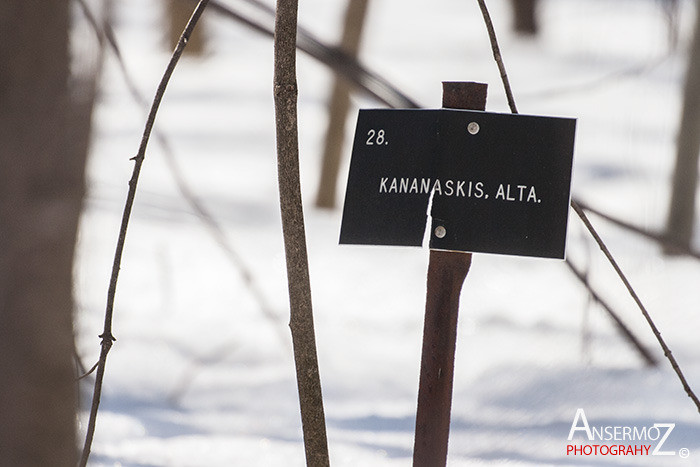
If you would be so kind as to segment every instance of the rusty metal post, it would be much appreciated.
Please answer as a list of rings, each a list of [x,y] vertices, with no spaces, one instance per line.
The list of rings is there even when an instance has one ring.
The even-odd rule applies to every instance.
[[[460,293],[471,263],[471,253],[431,250],[428,269],[426,305],[414,448],[413,467],[446,466],[452,395],[459,301]],[[443,108],[485,110],[487,85],[473,82],[443,82]]]

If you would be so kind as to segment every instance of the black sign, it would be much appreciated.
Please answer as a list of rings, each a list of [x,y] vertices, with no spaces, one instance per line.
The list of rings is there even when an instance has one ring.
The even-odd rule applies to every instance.
[[[559,258],[564,258],[575,128],[574,119],[444,109],[428,110],[381,110],[360,110],[356,130],[340,235],[340,244],[360,244],[422,246],[430,204],[432,221],[429,233],[429,246],[434,249]]]

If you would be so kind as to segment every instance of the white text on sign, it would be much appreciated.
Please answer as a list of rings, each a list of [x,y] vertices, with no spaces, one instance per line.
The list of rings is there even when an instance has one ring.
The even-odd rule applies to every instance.
[[[442,181],[438,179],[410,177],[380,177],[379,194],[434,194],[439,196],[458,197],[482,199],[489,199],[488,191],[483,181],[454,180],[450,179]],[[523,202],[540,203],[541,201],[537,196],[535,187],[521,184],[499,184],[492,199],[513,202]]]

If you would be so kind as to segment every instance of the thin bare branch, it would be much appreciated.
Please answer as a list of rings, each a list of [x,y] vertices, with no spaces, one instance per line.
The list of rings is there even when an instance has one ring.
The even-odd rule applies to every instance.
[[[326,45],[307,30],[300,26],[297,30],[298,38],[296,46],[300,50],[326,65],[335,72],[342,76],[358,88],[385,105],[394,108],[419,108],[418,104],[381,76],[371,71],[353,57],[338,48]],[[227,18],[235,20],[262,34],[273,37],[274,33],[273,29],[263,22],[253,18],[216,0],[211,0],[210,9]],[[257,0],[244,0],[268,15],[275,12],[269,6]]]
[[[652,366],[658,366],[657,360],[632,332],[625,324],[616,312],[612,308],[603,297],[598,294],[593,288],[588,279],[587,275],[580,270],[568,259],[564,262],[577,279],[586,287],[590,294],[591,298],[601,306],[614,322],[618,330],[622,335],[638,352],[647,365]]]
[[[234,268],[237,269],[243,282],[257,303],[264,317],[275,330],[282,348],[291,351],[291,344],[286,326],[270,302],[255,278],[254,273],[237,250],[222,226],[199,198],[187,180],[179,164],[174,150],[165,134],[157,128],[153,128],[153,135],[163,151],[168,169],[180,194],[190,207],[215,242],[219,245]],[[122,55],[113,30],[108,22],[100,25],[85,5],[86,14],[91,17],[90,23],[101,43],[106,43],[114,54],[123,80],[133,100],[144,108],[148,106],[147,100],[137,87]],[[170,399],[175,402],[187,389],[194,379],[198,364],[226,358],[227,350],[232,347],[231,342],[226,342],[221,345],[206,358],[196,358],[181,378],[182,383],[178,385]],[[208,10],[212,9],[214,3],[210,1]],[[87,377],[89,373],[81,375],[79,379]],[[84,5],[83,0],[77,0]]]
[[[129,189],[123,213],[113,264],[108,293],[103,334],[99,336],[102,340],[100,357],[98,363],[92,403],[85,442],[80,462],[81,467],[86,466],[89,458],[96,422],[105,370],[107,355],[115,339],[112,333],[112,321],[117,282],[118,278],[128,225],[135,197],[137,185],[146,150],[160,104],[172,74],[201,15],[206,7],[208,0],[201,0],[195,9],[174,51],[156,92],[146,124],[137,154],[133,159],[135,162],[132,176],[129,182]]]
[[[330,462],[315,337],[304,220],[300,185],[297,106],[296,47],[298,0],[278,0],[275,21],[274,52],[274,94],[277,150],[279,194],[287,270],[290,308],[290,320],[306,458],[307,466],[328,466]]]
[[[274,310],[266,295],[255,279],[254,273],[239,253],[233,246],[224,229],[196,195],[189,185],[167,140],[159,131],[156,135],[159,143],[163,147],[167,165],[180,193],[206,228],[211,236],[224,252],[232,265],[237,269],[244,284],[257,303],[264,317],[274,329],[277,334],[281,346],[286,350],[291,348],[288,334],[282,319]]]
[[[95,371],[98,367],[100,363],[98,360],[89,370],[88,370],[84,372],[76,379],[81,380],[87,377],[93,373],[95,372]]]
[[[564,84],[554,88],[545,88],[525,93],[519,93],[519,98],[535,99],[540,100],[557,99],[567,95],[579,95],[584,93],[589,94],[593,92],[605,89],[614,85],[618,86],[626,80],[640,77],[642,75],[647,74],[657,69],[668,62],[672,56],[669,52],[655,58],[627,66],[581,82]]]
[[[593,237],[600,248],[625,286],[647,322],[664,352],[664,354],[671,364],[688,396],[693,401],[700,412],[700,400],[691,389],[684,376],[681,369],[671,351],[662,337],[660,332],[634,289],[605,244],[589,220],[582,208],[576,202],[572,200],[571,205],[581,219],[588,230]]]
[[[678,254],[682,254],[696,259],[700,259],[700,252],[694,250],[690,248],[682,242],[679,242],[673,238],[661,233],[653,232],[634,225],[605,213],[577,199],[576,202],[583,210],[592,213],[617,226],[660,244]]]
[[[646,320],[652,330],[671,365],[678,376],[681,383],[688,396],[692,399],[700,413],[700,401],[688,384],[676,360],[673,356],[671,351],[665,342],[648,312],[636,292],[599,235],[588,219],[582,208],[572,198],[571,205],[599,246],[625,286]],[[512,113],[517,113],[514,101],[512,97],[512,93],[498,45],[497,38],[484,0],[477,0],[482,11],[491,43],[495,59],[501,72],[501,76]]]
[[[497,64],[505,91],[511,112],[517,114],[518,112],[513,95],[500,50],[494,28],[485,0],[477,0],[483,16],[488,33],[494,58]]]

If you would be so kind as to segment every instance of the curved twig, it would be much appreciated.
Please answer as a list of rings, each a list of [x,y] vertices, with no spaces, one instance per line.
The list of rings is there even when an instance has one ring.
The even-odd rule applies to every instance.
[[[656,69],[669,60],[672,54],[668,53],[646,62],[636,64],[598,76],[582,82],[565,84],[555,88],[535,90],[524,93],[519,93],[519,98],[536,99],[541,100],[559,98],[564,95],[579,94],[585,92],[589,93],[604,88],[612,83],[619,83],[624,79],[629,78],[633,78]]]
[[[681,369],[672,353],[645,307],[624,273],[595,229],[590,222],[584,211],[576,202],[572,200],[571,205],[578,215],[616,272],[640,310],[664,352],[672,367],[676,373],[686,393],[692,399],[700,413],[700,400],[691,389],[684,376]]]
[[[162,131],[155,127],[152,134],[163,150],[167,167],[180,194],[207,230],[215,242],[220,246],[235,269],[237,269],[244,283],[259,306],[262,313],[275,329],[282,346],[287,349],[292,349],[282,318],[274,312],[274,308],[255,279],[253,272],[233,245],[222,226],[197,196],[185,177],[169,140]],[[99,42],[105,42],[114,54],[123,79],[133,100],[140,105],[146,107],[148,103],[144,95],[140,92],[127,68],[118,43],[109,24],[103,24],[101,28],[94,19],[90,23],[97,34]],[[212,9],[213,3],[209,2],[208,10]],[[91,16],[91,12],[85,7],[85,12]],[[85,0],[78,0],[83,6]]]
[[[505,91],[510,109],[512,113],[517,114],[518,112],[513,95],[500,50],[494,28],[485,0],[477,0],[482,13],[487,30],[494,58],[497,64]]]
[[[700,259],[700,252],[694,250],[687,245],[661,233],[653,232],[642,228],[612,216],[592,207],[576,198],[575,202],[585,211],[592,213],[613,224],[619,227],[639,235],[647,239],[658,243],[663,246],[673,250],[674,252],[688,256],[696,259]]]
[[[115,339],[112,333],[112,321],[116,288],[126,236],[129,221],[135,197],[137,185],[147,146],[159,107],[171,76],[198,21],[209,0],[200,0],[191,17],[173,53],[156,92],[146,123],[139,149],[136,156],[131,159],[135,161],[132,177],[129,182],[129,189],[123,213],[113,264],[108,293],[107,303],[103,333],[99,336],[102,340],[100,357],[98,363],[92,402],[85,442],[80,462],[81,467],[85,467],[89,458],[96,423],[96,419],[99,406],[104,375],[107,355]]]
[[[100,363],[98,360],[89,370],[88,370],[82,373],[82,374],[76,379],[81,380],[86,378],[96,371]]]
[[[565,263],[577,279],[586,287],[590,294],[591,298],[601,306],[614,322],[618,330],[628,342],[635,347],[638,352],[648,366],[657,366],[658,363],[656,359],[631,331],[607,302],[593,288],[590,283],[586,274],[577,267],[567,258]]]
[[[686,393],[695,404],[700,413],[700,401],[688,384],[682,372],[680,367],[675,359],[641,300],[603,241],[588,219],[582,208],[572,198],[571,206],[582,221],[599,246],[625,286],[645,318],[671,365],[678,377]],[[497,38],[484,0],[477,0],[482,11],[494,53],[494,57],[498,65],[506,94],[513,113],[517,113],[512,95],[510,86],[500,52],[498,47]]]

